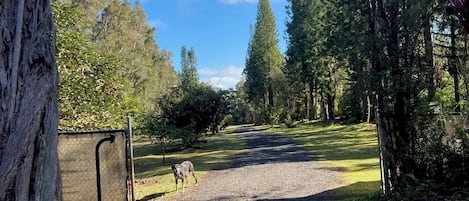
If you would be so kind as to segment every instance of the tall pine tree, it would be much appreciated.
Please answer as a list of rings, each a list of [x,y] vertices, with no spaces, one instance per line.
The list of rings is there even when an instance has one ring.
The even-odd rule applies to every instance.
[[[268,0],[259,1],[256,25],[248,49],[248,54],[246,60],[246,65],[244,71],[246,79],[245,87],[248,95],[248,99],[262,111],[258,111],[258,115],[262,116],[261,118],[257,118],[258,123],[265,123],[268,118],[269,114],[274,106],[274,93],[273,74],[283,65],[283,57],[278,48],[278,42],[275,18],[273,14]]]
[[[186,46],[181,47],[181,65],[182,71],[180,75],[181,85],[182,89],[186,91],[190,90],[197,85],[199,81],[198,78],[197,65],[197,61],[194,48],[192,47],[188,50]]]

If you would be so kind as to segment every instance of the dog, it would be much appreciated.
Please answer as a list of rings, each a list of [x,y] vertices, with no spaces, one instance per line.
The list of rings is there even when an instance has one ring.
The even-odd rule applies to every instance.
[[[194,178],[197,186],[198,182],[197,179],[195,175],[195,171],[194,166],[190,161],[183,161],[182,163],[178,164],[173,164],[171,167],[174,175],[176,187],[176,192],[178,192],[178,180],[181,179],[182,181],[182,190],[184,193],[184,181],[186,181],[186,185],[188,185],[187,175],[190,173],[192,173],[192,175]]]

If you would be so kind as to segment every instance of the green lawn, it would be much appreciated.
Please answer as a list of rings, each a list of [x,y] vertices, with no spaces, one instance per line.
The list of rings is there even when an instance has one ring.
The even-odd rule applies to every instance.
[[[374,126],[369,124],[341,125],[337,124],[329,125],[319,122],[314,122],[307,124],[299,124],[297,128],[283,128],[277,127],[267,130],[268,126],[257,127],[253,129],[278,133],[292,137],[297,144],[304,147],[326,163],[330,165],[332,170],[340,171],[344,174],[345,184],[341,187],[333,190],[341,200],[353,200],[371,195],[379,191],[379,169],[376,132]],[[170,167],[171,164],[185,160],[190,160],[194,162],[198,178],[202,178],[209,170],[228,167],[230,163],[230,156],[241,153],[246,141],[238,134],[230,134],[235,127],[230,127],[223,133],[206,138],[207,143],[199,143],[193,148],[182,151],[167,153],[166,158],[166,164],[162,163],[161,149],[160,145],[144,142],[135,143],[134,148],[136,180],[136,199],[141,200],[147,200],[162,196],[171,196],[175,194],[174,182]],[[190,187],[194,184],[193,178],[189,177]]]
[[[345,176],[345,186],[334,190],[341,200],[353,200],[375,194],[379,191],[379,184],[380,178],[378,152],[377,139],[375,127],[369,124],[343,125],[337,124],[328,125],[321,122],[314,122],[307,124],[301,124],[294,128],[275,128],[268,130],[271,132],[280,133],[292,137],[297,144],[304,147],[331,166],[334,170],[342,172]]]
[[[196,169],[196,175],[199,180],[210,170],[220,168],[228,167],[230,164],[230,157],[240,153],[245,144],[244,139],[236,134],[230,134],[234,127],[229,127],[228,129],[219,134],[204,138],[207,142],[198,143],[191,148],[182,151],[166,153],[166,164],[163,164],[160,145],[152,143],[147,140],[138,140],[143,142],[134,143],[134,150],[135,176],[136,180],[135,189],[136,200],[149,200],[158,197],[163,196],[167,197],[175,194],[175,188],[174,179],[170,168],[171,164],[181,162],[185,160],[192,160]],[[195,183],[192,177],[189,177],[189,189]]]

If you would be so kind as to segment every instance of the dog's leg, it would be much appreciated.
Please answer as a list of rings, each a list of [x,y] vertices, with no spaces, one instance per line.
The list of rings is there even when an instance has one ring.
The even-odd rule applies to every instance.
[[[177,193],[178,191],[178,179],[179,178],[175,177],[176,191]]]
[[[184,192],[185,187],[184,182],[185,184],[185,180],[183,176],[182,179],[182,183],[181,181],[182,185],[182,192]]]
[[[198,181],[195,175],[195,171],[192,171],[192,174],[196,182],[196,187],[198,185]]]

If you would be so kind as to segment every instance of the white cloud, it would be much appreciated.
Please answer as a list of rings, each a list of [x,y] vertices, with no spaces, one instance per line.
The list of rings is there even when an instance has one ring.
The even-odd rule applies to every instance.
[[[198,72],[201,78],[201,81],[204,82],[208,83],[212,86],[218,88],[224,89],[235,88],[236,84],[242,79],[242,74],[244,67],[241,67],[233,65],[229,65],[220,69],[215,69],[207,68],[199,69]]]
[[[152,19],[148,20],[148,25],[151,27],[161,29],[161,28],[166,26],[166,25],[162,20],[158,19]]]
[[[205,75],[209,76],[211,75],[215,75],[219,73],[219,70],[215,69],[203,68],[205,69],[202,69],[198,70],[199,75]]]

